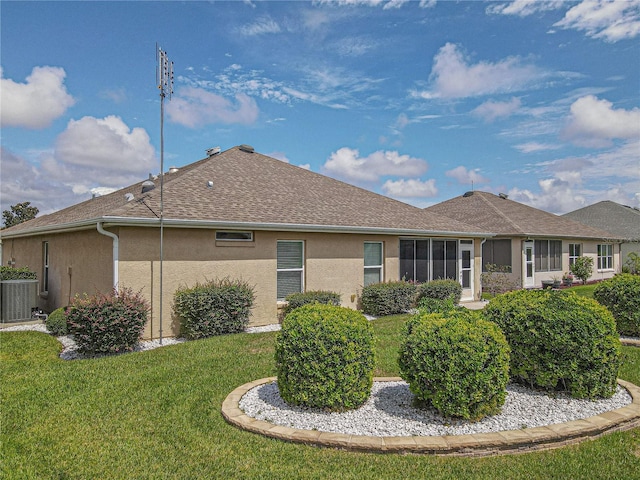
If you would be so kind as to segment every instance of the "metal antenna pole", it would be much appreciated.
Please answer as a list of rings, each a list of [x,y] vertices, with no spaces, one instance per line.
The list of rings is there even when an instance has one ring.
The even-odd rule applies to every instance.
[[[167,95],[170,100],[173,93],[173,62],[169,62],[166,52],[159,48],[156,43],[156,54],[158,63],[157,74],[157,80],[160,97],[160,158],[161,162],[160,171],[160,283],[159,334],[159,341],[162,345],[163,305],[163,264],[164,250],[163,246],[164,240],[164,203],[163,199],[164,181],[164,100]]]

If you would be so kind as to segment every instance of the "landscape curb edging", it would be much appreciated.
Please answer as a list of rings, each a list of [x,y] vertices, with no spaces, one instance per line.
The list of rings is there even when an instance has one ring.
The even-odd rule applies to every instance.
[[[237,388],[228,395],[222,405],[221,414],[227,422],[243,430],[286,441],[356,451],[387,453],[411,453],[450,456],[467,456],[471,457],[525,452],[552,449],[596,438],[608,433],[640,427],[640,388],[632,383],[618,379],[618,384],[627,390],[632,397],[632,403],[624,407],[594,416],[559,424],[515,430],[477,434],[434,436],[381,437],[345,434],[297,429],[277,425],[248,416],[239,407],[239,402],[243,395],[257,386],[276,381],[277,377],[268,377],[247,383]],[[375,377],[374,382],[403,381],[398,377]]]

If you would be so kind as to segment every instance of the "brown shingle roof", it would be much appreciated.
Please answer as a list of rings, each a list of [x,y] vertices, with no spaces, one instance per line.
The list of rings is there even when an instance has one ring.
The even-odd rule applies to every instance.
[[[166,223],[199,224],[260,225],[271,228],[322,229],[322,227],[361,231],[394,230],[405,234],[430,232],[445,233],[487,234],[468,224],[439,215],[289,164],[258,153],[250,153],[236,147],[181,168],[178,172],[165,175],[163,192],[164,218]],[[160,213],[160,181],[156,179],[156,189],[141,194],[142,182],[102,197],[98,197],[5,230],[3,236],[32,233],[45,229],[59,228],[84,222],[88,225],[103,221],[113,224],[142,223],[156,220]],[[131,192],[135,198],[128,202],[125,196]]]
[[[474,191],[429,207],[424,210],[459,220],[464,219],[481,230],[489,231],[501,236],[517,236],[610,239],[614,236],[607,232],[522,204],[494,194],[478,191]]]

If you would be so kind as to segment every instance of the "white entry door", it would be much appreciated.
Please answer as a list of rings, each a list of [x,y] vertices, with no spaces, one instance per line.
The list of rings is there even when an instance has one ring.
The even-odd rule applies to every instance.
[[[460,240],[459,257],[459,263],[460,267],[459,276],[460,282],[462,286],[462,291],[461,300],[466,301],[474,300],[473,291],[474,293],[474,249],[473,240]]]
[[[534,247],[534,241],[524,241],[524,264],[523,287],[526,288],[530,288],[535,286],[535,278]]]

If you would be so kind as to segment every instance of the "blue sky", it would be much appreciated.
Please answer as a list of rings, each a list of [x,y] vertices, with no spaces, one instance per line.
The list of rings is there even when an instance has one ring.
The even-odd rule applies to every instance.
[[[160,170],[160,104],[156,80],[156,42],[167,52],[175,71],[174,96],[165,103],[165,167],[186,165],[204,157],[207,148],[250,144],[259,152],[424,208],[473,189],[510,194],[509,198],[555,213],[563,213],[605,199],[640,207],[640,0],[580,2],[518,0],[514,2],[347,0],[306,2],[1,2],[1,208],[29,200],[44,214],[143,179]]]

